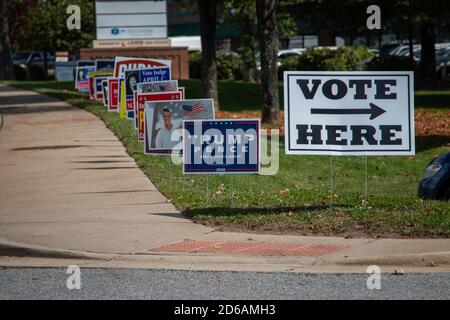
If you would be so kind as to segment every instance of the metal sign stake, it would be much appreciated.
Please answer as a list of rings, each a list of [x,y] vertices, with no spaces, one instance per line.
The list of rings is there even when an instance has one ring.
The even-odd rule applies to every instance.
[[[365,155],[365,176],[364,193],[364,207],[367,211],[368,193],[368,173],[367,169],[368,165],[367,155]]]
[[[333,175],[333,164],[332,157],[330,154],[329,167],[329,171],[330,189],[330,210],[333,210]]]
[[[206,174],[206,199],[207,205],[209,208],[209,175]]]

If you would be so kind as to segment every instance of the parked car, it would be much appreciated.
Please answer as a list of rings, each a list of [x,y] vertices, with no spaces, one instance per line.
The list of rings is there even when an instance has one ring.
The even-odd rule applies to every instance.
[[[278,58],[282,58],[294,55],[301,55],[307,50],[304,48],[294,48],[296,49],[292,49],[280,50],[278,53]]]
[[[293,56],[299,56],[303,54],[308,49],[304,48],[296,48],[292,49],[287,49],[278,51],[278,60],[277,64],[279,68],[283,63],[283,59]],[[256,69],[261,71],[261,67],[259,54],[257,54],[256,65]]]
[[[430,162],[425,170],[423,177],[419,185],[419,189],[418,194],[420,198],[426,199],[430,199],[443,200],[450,201],[450,151],[437,157]]]
[[[436,52],[436,66],[437,72],[441,80],[449,81],[450,79],[450,46],[449,46],[438,49]]]
[[[29,70],[30,66],[39,66],[44,67],[44,51],[26,51],[24,52],[18,52],[13,54],[11,58],[12,58],[13,64],[25,69]],[[47,52],[47,72],[50,77],[54,74],[55,66],[55,58],[53,54]]]

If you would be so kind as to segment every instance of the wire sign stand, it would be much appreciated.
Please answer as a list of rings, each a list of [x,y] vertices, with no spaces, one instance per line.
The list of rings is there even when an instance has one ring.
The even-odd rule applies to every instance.
[[[333,165],[333,157],[334,156],[330,155],[329,160],[329,176],[330,200],[329,207],[332,212],[334,208],[333,206],[334,186]],[[368,159],[367,155],[363,155],[364,163],[364,190],[363,205],[365,210],[367,210],[368,198]]]

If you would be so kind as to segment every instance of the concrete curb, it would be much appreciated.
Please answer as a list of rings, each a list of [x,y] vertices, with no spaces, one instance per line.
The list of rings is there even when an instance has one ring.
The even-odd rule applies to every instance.
[[[112,258],[116,255],[110,254],[105,254],[85,252],[77,251],[55,248],[51,248],[43,246],[21,243],[0,238],[0,256],[19,257],[33,257],[48,258],[71,259],[96,260],[107,260]]]
[[[13,257],[25,257],[86,260],[97,261],[108,261],[117,258],[131,256],[137,259],[155,255],[154,254],[145,252],[138,253],[102,253],[86,252],[48,247],[17,242],[0,238],[0,256]],[[335,259],[322,259],[313,265],[325,267],[339,266],[343,267],[347,266],[350,267],[374,265],[385,266],[420,267],[432,267],[437,266],[450,267],[450,251],[441,252],[410,254],[388,255],[373,256],[357,258]],[[170,254],[160,253],[156,256],[176,257],[178,254],[168,253]],[[213,260],[217,258],[214,255]],[[292,261],[287,264],[291,265]]]
[[[444,252],[421,253],[413,254],[386,255],[358,258],[350,258],[324,262],[326,263],[342,265],[394,265],[417,266],[435,266],[439,265],[450,266],[450,251]]]

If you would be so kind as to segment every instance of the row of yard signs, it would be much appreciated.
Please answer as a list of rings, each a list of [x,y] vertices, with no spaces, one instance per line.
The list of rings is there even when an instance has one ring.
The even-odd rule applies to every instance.
[[[81,91],[89,91],[91,99],[102,101],[109,112],[119,112],[121,118],[133,121],[139,143],[143,142],[144,154],[171,154],[175,149],[183,152],[183,174],[193,174],[260,173],[260,121],[256,119],[245,119],[215,120],[213,99],[185,99],[184,88],[178,86],[178,81],[171,79],[171,61],[128,57],[116,57],[115,59],[92,62],[80,61],[77,67],[76,88]],[[409,72],[304,72],[290,71],[284,73],[285,129],[285,153],[295,155],[330,155],[330,178],[332,178],[332,168],[331,155],[414,155],[414,130],[413,74]]]
[[[185,89],[178,86],[178,81],[171,79],[171,61],[128,57],[117,57],[113,60],[79,61],[77,66],[75,87],[80,91],[89,93],[90,99],[101,101],[109,112],[118,112],[121,118],[131,120],[137,132],[138,141],[143,143],[145,154],[166,155],[176,150],[183,154],[184,165],[183,170],[184,174],[215,173],[259,173],[260,169],[260,121],[252,119],[238,120],[215,120],[214,103],[213,99],[185,99]],[[184,145],[187,149],[182,153]]]

